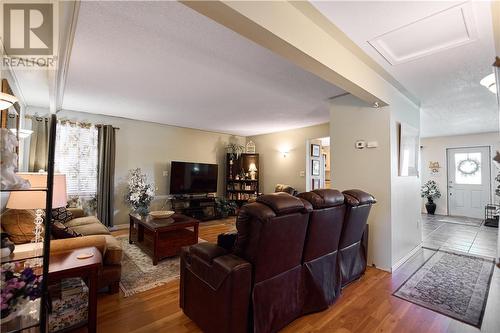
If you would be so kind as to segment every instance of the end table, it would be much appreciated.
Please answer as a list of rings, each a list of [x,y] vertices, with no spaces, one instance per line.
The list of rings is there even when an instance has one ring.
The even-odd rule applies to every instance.
[[[88,332],[95,333],[97,325],[97,286],[98,272],[102,265],[102,256],[99,250],[94,247],[89,247],[68,251],[66,252],[54,253],[50,255],[49,272],[48,279],[49,283],[58,281],[65,278],[80,277],[86,280],[89,291],[89,303],[88,318],[87,322]],[[78,259],[78,256],[85,254],[92,254],[91,257],[84,259]]]

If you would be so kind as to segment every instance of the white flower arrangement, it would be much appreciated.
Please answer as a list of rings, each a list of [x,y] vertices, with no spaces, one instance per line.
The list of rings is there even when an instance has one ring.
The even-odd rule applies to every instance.
[[[434,180],[429,180],[422,186],[421,191],[421,197],[431,199],[428,201],[431,201],[436,198],[440,198],[441,194],[437,184]]]
[[[146,175],[142,173],[141,168],[137,168],[129,171],[128,190],[125,198],[126,202],[130,204],[134,210],[148,210],[149,206],[154,198],[155,192],[155,188],[153,183],[149,183]]]

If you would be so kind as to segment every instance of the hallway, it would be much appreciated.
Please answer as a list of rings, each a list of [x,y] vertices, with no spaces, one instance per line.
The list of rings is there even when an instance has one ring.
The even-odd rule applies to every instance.
[[[478,219],[435,215],[422,214],[422,223],[423,247],[433,249],[445,249],[469,253],[471,254],[490,257],[496,257],[497,247],[498,228],[487,227],[482,225],[482,220]]]

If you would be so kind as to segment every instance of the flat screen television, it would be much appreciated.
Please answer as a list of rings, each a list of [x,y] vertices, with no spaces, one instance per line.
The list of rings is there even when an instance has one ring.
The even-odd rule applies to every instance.
[[[214,164],[195,163],[171,161],[170,194],[199,194],[217,192],[218,165]]]

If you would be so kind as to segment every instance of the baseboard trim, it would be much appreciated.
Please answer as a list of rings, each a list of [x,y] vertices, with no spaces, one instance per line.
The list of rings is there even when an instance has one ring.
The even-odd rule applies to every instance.
[[[392,272],[393,272],[406,262],[406,261],[416,253],[422,248],[423,243],[421,243],[411,251],[392,266]]]

